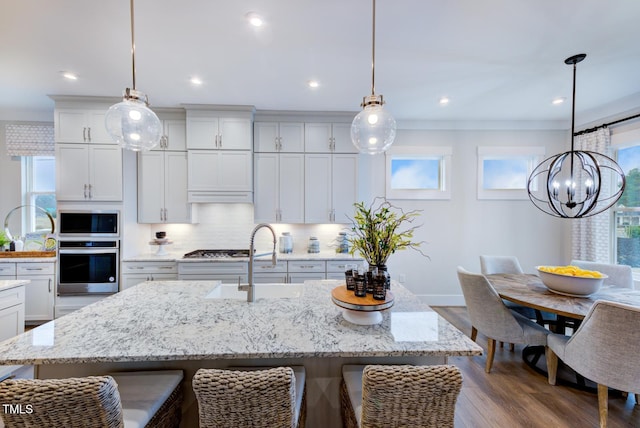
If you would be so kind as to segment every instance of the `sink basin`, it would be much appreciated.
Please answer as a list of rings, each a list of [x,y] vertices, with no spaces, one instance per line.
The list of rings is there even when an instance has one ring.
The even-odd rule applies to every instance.
[[[299,284],[270,283],[266,284],[255,284],[255,299],[299,298],[302,295],[304,284]],[[204,297],[207,299],[222,299],[243,300],[247,300],[247,292],[238,290],[237,284],[219,284]]]

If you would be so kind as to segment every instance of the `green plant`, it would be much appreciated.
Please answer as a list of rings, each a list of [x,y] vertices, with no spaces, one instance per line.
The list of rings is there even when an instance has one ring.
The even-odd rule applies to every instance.
[[[9,239],[4,231],[0,231],[0,247],[2,247],[5,245],[10,244],[11,240]]]
[[[636,225],[632,226],[628,226],[628,233],[627,233],[629,238],[640,238],[640,226]]]
[[[399,229],[405,223],[412,224],[422,211],[416,210],[406,212],[383,199],[381,203],[374,208],[379,198],[375,198],[370,206],[365,206],[364,202],[354,203],[355,211],[351,229],[353,234],[349,239],[351,246],[350,253],[354,255],[357,251],[367,261],[370,266],[380,266],[385,264],[390,255],[399,250],[410,248],[420,252],[423,256],[428,257],[418,247],[424,242],[412,242],[413,235],[418,226],[412,226],[403,230]]]

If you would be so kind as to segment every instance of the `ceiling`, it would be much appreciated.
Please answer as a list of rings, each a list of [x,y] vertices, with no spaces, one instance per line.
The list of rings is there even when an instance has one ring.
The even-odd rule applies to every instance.
[[[399,0],[377,0],[375,91],[384,95],[389,110],[400,121],[561,121],[566,125],[571,113],[572,68],[564,63],[565,57],[586,52],[588,58],[577,66],[576,123],[640,106],[640,24],[640,1],[632,0]],[[135,0],[136,88],[148,94],[152,107],[175,107],[185,104],[246,104],[261,109],[323,111],[358,111],[362,97],[371,92],[371,0],[268,0]],[[131,87],[130,21],[128,0],[0,0],[0,113],[54,109],[50,94],[119,97],[125,87]],[[260,28],[249,27],[244,15],[250,10],[261,14],[267,22]],[[61,71],[77,72],[78,81],[63,80]],[[556,107],[550,103],[556,97],[566,97],[568,102]],[[317,79],[321,85],[314,90],[306,86],[309,79]],[[188,80],[195,75],[204,81],[196,88]],[[452,101],[444,107],[437,102],[445,95]]]

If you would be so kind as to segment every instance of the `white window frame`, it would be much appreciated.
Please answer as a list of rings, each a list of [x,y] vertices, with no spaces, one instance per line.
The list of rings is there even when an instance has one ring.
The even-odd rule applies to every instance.
[[[529,177],[536,166],[544,160],[545,148],[541,146],[478,146],[477,151],[477,198],[480,200],[528,200],[527,183],[526,179],[522,188],[512,189],[490,189],[484,188],[484,161],[492,159],[505,159],[503,160],[527,158],[527,177]],[[537,183],[534,183],[534,188],[537,188]]]
[[[33,191],[33,156],[22,156],[22,190],[23,188],[22,197],[23,205],[36,206],[35,198],[40,195],[46,195],[53,194],[55,199],[55,183],[53,191]],[[22,209],[22,230],[35,230],[35,209]],[[53,158],[53,156],[37,156],[40,157],[49,157]]]
[[[414,199],[437,200],[444,200],[451,199],[451,169],[452,148],[449,146],[427,146],[423,147],[411,146],[396,146],[388,150],[385,155],[386,165],[386,199]],[[423,159],[438,160],[439,188],[435,189],[395,189],[391,187],[392,163],[393,159],[413,159],[418,160]]]

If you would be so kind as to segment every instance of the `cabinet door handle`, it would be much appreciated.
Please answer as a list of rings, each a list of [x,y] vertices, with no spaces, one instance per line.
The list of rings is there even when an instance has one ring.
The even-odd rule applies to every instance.
[[[169,136],[165,135],[163,137],[163,148],[167,149],[168,147],[168,137]]]
[[[91,129],[89,126],[87,129],[88,141],[91,142]]]
[[[44,269],[40,268],[25,268],[25,270],[30,271],[41,271]]]
[[[171,266],[159,266],[158,269],[165,269],[170,270],[168,269],[173,269],[173,267]]]
[[[84,127],[83,128],[83,141],[85,142],[87,141],[86,134],[86,129],[88,128]]]
[[[219,136],[220,148],[224,147],[223,146],[223,136],[221,133]]]
[[[273,148],[277,151],[281,150],[279,148],[279,141],[280,137],[274,137],[274,144],[275,148]]]
[[[52,288],[51,286],[52,284],[51,285],[52,281],[51,278],[49,278],[48,283],[48,290],[50,294],[52,292]]]
[[[90,184],[88,184],[89,195],[89,199],[92,199],[92,185]]]
[[[145,268],[141,266],[140,266],[128,266],[127,269],[134,270],[141,270]]]
[[[164,212],[164,220],[165,222],[168,221],[168,211],[165,207]]]
[[[87,184],[84,184],[83,192],[84,198],[85,199],[87,199]]]

